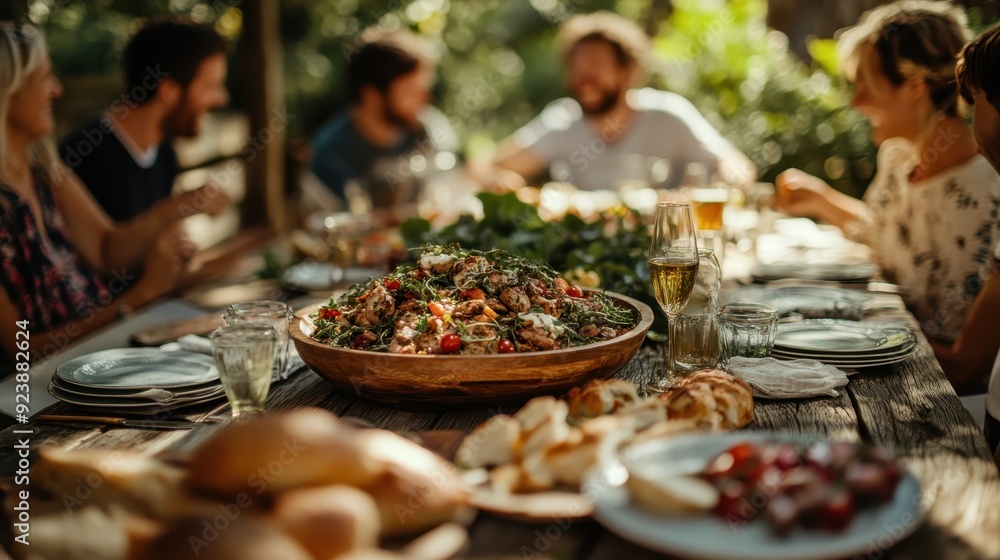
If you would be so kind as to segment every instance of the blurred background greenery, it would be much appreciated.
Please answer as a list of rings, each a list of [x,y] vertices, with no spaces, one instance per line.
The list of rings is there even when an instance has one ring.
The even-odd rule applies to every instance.
[[[864,120],[848,108],[848,94],[838,78],[831,34],[877,2],[868,0],[284,0],[280,3],[288,111],[298,116],[291,123],[291,137],[306,137],[346,102],[342,85],[344,45],[369,24],[412,28],[438,45],[442,56],[436,95],[439,107],[450,117],[464,143],[466,155],[482,152],[531,118],[550,101],[565,94],[560,66],[550,48],[556,29],[568,15],[610,9],[640,23],[655,39],[657,62],[651,85],[684,94],[733,142],[757,162],[765,181],[788,167],[801,167],[849,193],[860,196],[875,170],[874,152]],[[95,117],[119,92],[119,55],[126,40],[144,18],[167,13],[186,14],[198,21],[213,23],[222,34],[235,39],[242,32],[241,0],[5,0],[0,7],[0,19],[27,19],[46,29],[55,67],[68,86],[58,111],[62,132]],[[997,0],[966,1],[974,27],[982,30],[1000,16]],[[238,110],[245,101],[238,88],[232,87],[233,105]]]

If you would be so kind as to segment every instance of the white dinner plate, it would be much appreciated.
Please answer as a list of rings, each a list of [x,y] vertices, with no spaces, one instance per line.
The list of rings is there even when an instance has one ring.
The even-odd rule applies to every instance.
[[[908,328],[838,319],[807,319],[802,321],[779,323],[775,346],[784,349],[792,349],[813,354],[825,354],[844,353],[853,355],[864,354],[876,354],[895,351],[915,341],[912,331]]]
[[[281,281],[284,286],[300,292],[320,292],[332,290],[344,279],[345,274],[343,268],[331,264],[313,261],[306,261],[287,268],[282,275]]]
[[[183,397],[164,402],[157,402],[139,399],[124,399],[77,395],[66,392],[54,383],[49,383],[48,392],[57,400],[82,407],[109,410],[123,409],[131,413],[141,413],[165,411],[210,402],[225,397],[225,392],[220,384],[218,391],[194,397]]]
[[[759,265],[752,270],[751,275],[755,281],[771,281],[789,278],[849,283],[869,282],[877,271],[874,265],[867,263],[769,263]]]
[[[772,353],[776,353],[796,358],[817,360],[822,361],[826,359],[844,361],[875,361],[896,358],[902,356],[907,356],[913,353],[916,347],[916,343],[911,343],[900,348],[882,353],[821,353],[805,352],[792,348],[778,347],[777,344]]]
[[[711,514],[683,516],[666,516],[653,513],[632,503],[626,487],[627,473],[622,461],[648,472],[664,476],[697,473],[713,458],[740,441],[813,441],[820,439],[787,434],[765,433],[733,433],[713,435],[681,436],[640,445],[622,456],[622,460],[609,462],[591,472],[583,488],[595,502],[595,516],[598,521],[621,537],[653,550],[685,557],[736,560],[762,559],[777,560],[822,560],[881,552],[913,532],[922,522],[919,481],[906,469],[891,503],[860,510],[847,530],[836,534],[797,527],[784,537],[774,536],[766,520],[758,518],[743,525],[734,525]]]
[[[219,375],[214,359],[205,355],[180,351],[164,352],[157,348],[123,348],[102,351],[78,357],[64,363],[56,368],[56,376],[63,380],[85,387],[96,388],[174,388],[189,387],[219,379]]]
[[[878,361],[848,361],[821,359],[817,361],[840,368],[859,368],[878,367],[887,365],[891,365],[903,362],[910,358],[910,354],[902,356]],[[787,360],[801,359],[800,357],[792,356],[787,356],[777,353],[772,352],[772,356],[779,359],[789,359]]]
[[[871,299],[871,295],[856,290],[819,286],[787,286],[779,287],[757,286],[747,286],[737,291],[731,301],[759,303],[775,307],[781,316],[796,312],[810,311],[814,312],[823,311],[833,312],[854,311],[858,313]]]
[[[127,390],[119,389],[112,391],[82,386],[67,382],[56,376],[52,377],[51,383],[62,392],[87,398],[123,399],[144,400],[148,402],[154,402],[149,398],[137,397],[133,396],[146,389],[133,389]],[[162,391],[167,391],[179,398],[187,398],[197,396],[218,390],[223,386],[217,381],[186,388],[168,390],[156,388]]]

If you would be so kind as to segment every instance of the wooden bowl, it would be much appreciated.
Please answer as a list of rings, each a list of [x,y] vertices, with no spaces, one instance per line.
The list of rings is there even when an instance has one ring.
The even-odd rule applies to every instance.
[[[308,315],[315,314],[319,304],[305,308],[297,313],[289,328],[296,348],[306,365],[344,391],[371,400],[413,410],[440,409],[443,404],[452,407],[471,407],[479,405],[520,404],[535,396],[561,393],[594,379],[609,376],[621,369],[638,351],[653,321],[653,310],[643,303],[623,295],[607,292],[617,305],[633,309],[639,318],[635,329],[614,339],[566,349],[510,354],[476,355],[406,355],[348,349],[325,344],[309,338],[314,326]]]

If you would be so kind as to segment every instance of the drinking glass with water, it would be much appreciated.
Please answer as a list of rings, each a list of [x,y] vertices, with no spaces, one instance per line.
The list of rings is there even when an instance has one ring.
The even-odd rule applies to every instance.
[[[259,323],[242,323],[219,328],[210,335],[213,354],[220,374],[220,378],[231,407],[234,420],[238,420],[242,417],[263,412],[271,382],[276,353],[277,337],[275,330],[272,326]]]

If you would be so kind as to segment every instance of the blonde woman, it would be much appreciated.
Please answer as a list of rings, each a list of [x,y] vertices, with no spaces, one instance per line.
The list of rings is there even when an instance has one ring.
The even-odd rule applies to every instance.
[[[819,179],[795,169],[778,176],[778,207],[792,214],[812,217],[840,226],[850,238],[868,245],[887,278],[900,285],[904,298],[930,339],[947,344],[954,341],[987,274],[992,248],[1000,239],[997,216],[1000,209],[1000,176],[978,152],[976,142],[964,120],[954,76],[957,56],[971,35],[964,12],[948,2],[904,1],[883,6],[865,14],[857,26],[844,33],[840,41],[846,76],[855,89],[851,105],[871,121],[874,142],[879,145],[878,172],[861,201],[838,192]]]
[[[154,220],[140,218],[120,226],[111,222],[95,203],[78,179],[60,163],[50,137],[54,127],[51,103],[62,94],[62,86],[53,72],[43,35],[31,26],[0,23],[0,284],[0,362],[14,360],[24,336],[15,334],[22,329],[29,331],[32,359],[51,353],[67,343],[116,319],[122,311],[139,307],[171,291],[177,284],[192,248],[180,232]]]

